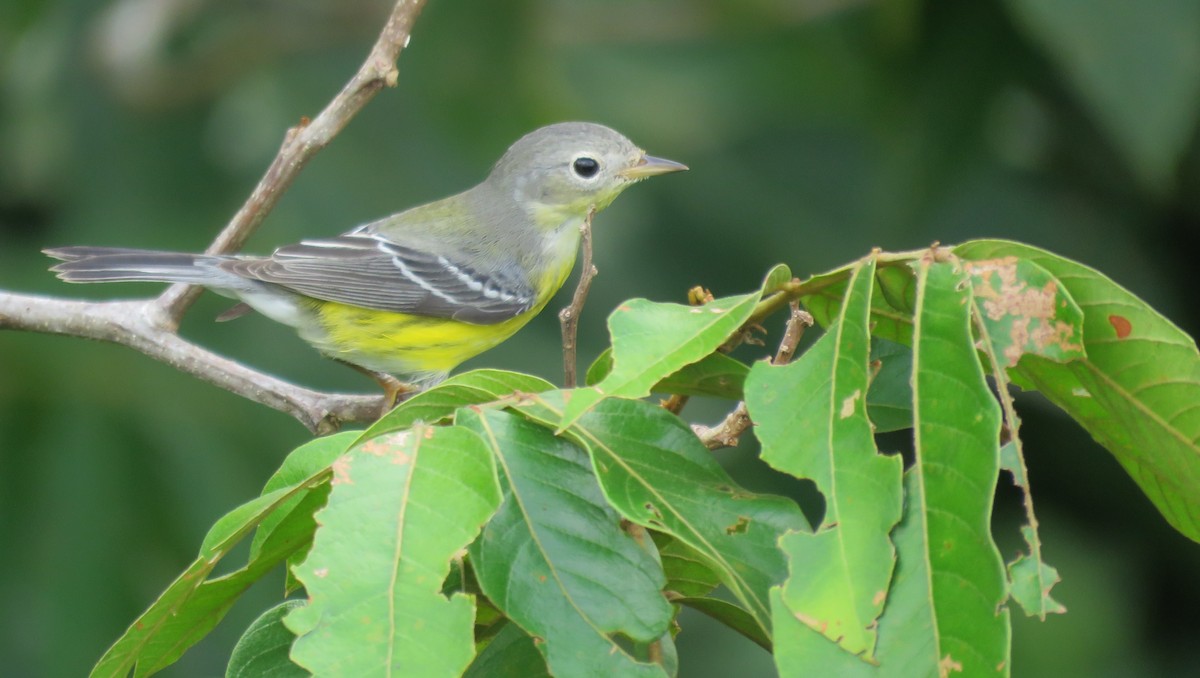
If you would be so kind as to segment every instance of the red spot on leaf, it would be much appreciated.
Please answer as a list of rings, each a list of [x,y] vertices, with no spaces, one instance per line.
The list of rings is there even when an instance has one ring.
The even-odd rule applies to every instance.
[[[1107,318],[1115,330],[1118,339],[1123,339],[1129,336],[1132,330],[1132,324],[1127,318],[1117,315],[1111,315]]]

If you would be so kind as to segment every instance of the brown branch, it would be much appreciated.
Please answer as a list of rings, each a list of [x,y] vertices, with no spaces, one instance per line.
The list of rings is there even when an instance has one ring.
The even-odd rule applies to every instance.
[[[784,335],[781,340],[775,356],[772,361],[772,365],[782,365],[790,362],[806,329],[814,324],[813,316],[800,308],[798,301],[791,301],[790,306],[790,315],[785,327]]]
[[[737,447],[740,437],[752,424],[744,401],[742,401],[718,424],[712,428],[697,424],[692,426],[693,431],[710,450],[726,447]],[[806,329],[814,324],[812,316],[800,308],[798,302],[792,301],[790,305],[791,312],[774,358],[771,364],[782,365],[790,362]]]
[[[408,44],[414,22],[425,4],[425,0],[399,0],[394,7],[378,39],[360,69],[320,113],[313,120],[302,119],[300,124],[288,130],[279,152],[247,200],[208,248],[207,253],[221,254],[238,251],[265,218],[310,159],[330,142],[363,107],[385,86],[395,86],[399,74],[395,63],[400,52]],[[177,327],[186,311],[199,296],[200,288],[177,283],[166,289],[156,300],[173,327]]]
[[[740,435],[752,425],[744,400],[738,404],[719,424],[711,428],[700,424],[692,424],[692,430],[706,447],[711,450],[727,447],[736,447],[739,442]]]
[[[0,330],[11,329],[72,336],[111,342],[130,347],[152,358],[238,395],[293,416],[311,431],[320,434],[334,431],[344,422],[364,422],[376,419],[384,403],[381,396],[321,393],[300,387],[251,369],[193,344],[164,328],[170,321],[153,299],[103,302],[87,302],[5,292],[0,292]]]
[[[598,273],[593,261],[591,226],[595,211],[594,207],[589,209],[588,213],[580,227],[583,256],[583,263],[580,277],[570,304],[559,312],[562,335],[564,370],[564,386],[571,389],[577,385],[577,334],[578,320],[590,289],[592,281]]]
[[[199,294],[199,288],[179,284],[171,286],[156,298],[126,301],[84,302],[0,291],[0,328],[76,336],[122,344],[173,367],[246,398],[291,415],[315,433],[328,433],[349,421],[370,421],[378,417],[385,400],[379,396],[323,393],[306,389],[251,369],[188,342],[175,334],[181,318]],[[316,118],[288,130],[281,149],[248,199],[209,247],[208,253],[236,252],[268,214],[307,162],[331,141],[383,86],[395,86],[398,74],[395,62],[400,52],[408,43],[414,23],[426,0],[399,0],[395,5],[380,36],[362,66]]]

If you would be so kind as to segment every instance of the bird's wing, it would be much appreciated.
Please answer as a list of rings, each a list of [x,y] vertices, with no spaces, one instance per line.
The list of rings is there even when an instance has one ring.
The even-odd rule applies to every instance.
[[[387,311],[434,317],[449,318],[477,324],[496,324],[530,310],[535,302],[536,292],[520,274],[485,274],[452,257],[409,248],[378,235],[352,233],[330,239],[310,240],[280,248],[267,258],[226,260],[221,267],[243,276],[276,284],[302,294],[324,300]]]

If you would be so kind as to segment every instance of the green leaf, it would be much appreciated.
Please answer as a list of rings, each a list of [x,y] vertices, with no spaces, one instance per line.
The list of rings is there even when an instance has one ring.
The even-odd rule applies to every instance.
[[[1058,280],[1042,267],[1031,261],[1013,256],[992,259],[967,261],[965,267],[971,278],[973,302],[988,337],[988,343],[1002,368],[1012,367],[1026,354],[1038,355],[1056,362],[1066,362],[1085,358],[1082,341],[1083,313]]]
[[[783,600],[795,616],[829,637],[850,653],[870,660],[874,655],[876,621],[882,611],[896,556],[887,535],[901,518],[901,458],[878,455],[866,409],[870,341],[869,326],[876,259],[869,257],[854,268],[838,318],[813,347],[789,365],[773,366],[766,362],[755,363],[746,386],[746,404],[763,448],[762,459],[779,470],[799,478],[811,478],[825,497],[825,521],[815,533],[798,532],[785,535],[780,543],[790,562],[790,575],[783,588]]]
[[[445,597],[439,591],[449,572],[449,560],[471,542],[501,501],[491,456],[485,444],[476,434],[460,427],[416,427],[411,431],[382,435],[355,448],[335,462],[328,505],[315,515],[320,526],[307,559],[295,571],[307,590],[310,603],[291,612],[284,622],[297,636],[290,655],[293,661],[318,675],[460,675],[474,654],[472,597],[460,593]]]
[[[1031,550],[1031,554],[1022,554],[1007,566],[1010,583],[1010,594],[1024,610],[1028,616],[1037,616],[1044,619],[1047,614],[1066,613],[1066,608],[1051,596],[1051,588],[1061,580],[1056,568],[1042,561],[1040,555],[1040,541],[1035,528],[1025,524],[1021,529],[1023,537]]]
[[[500,631],[476,657],[462,678],[551,678],[546,663],[536,646],[534,640],[514,624],[508,623]]]
[[[911,346],[913,294],[910,288],[915,288],[914,275],[908,264],[894,263],[877,271],[874,292],[871,303],[872,336]],[[804,288],[812,290],[800,297],[801,302],[821,327],[830,327],[839,315],[853,269],[852,265],[814,276],[804,282]]]
[[[741,400],[744,381],[750,369],[747,365],[723,353],[712,353],[695,363],[686,366],[661,380],[651,388],[651,392],[692,396],[705,396],[736,400]],[[611,348],[605,350],[589,368],[586,377],[588,386],[598,384],[612,369],[612,356]]]
[[[303,561],[317,525],[312,515],[327,502],[329,483],[323,482],[310,491],[287,501],[260,522],[251,541],[251,559],[257,555],[271,536],[277,533],[293,535],[297,547],[287,558],[285,592],[290,593],[299,587],[291,572],[291,566]],[[332,463],[351,446],[362,432],[347,431],[313,440],[293,450],[285,459],[282,465],[268,480],[263,490],[264,494],[280,488],[290,486],[328,470]]]
[[[993,259],[1010,255],[1035,262],[1057,278],[1084,313],[1083,339],[1087,357],[1065,365],[1026,355],[1015,372],[1078,422],[1115,456],[1173,527],[1191,539],[1200,542],[1200,407],[1200,357],[1194,340],[1131,293],[1093,269],[1033,247],[1007,241],[975,241],[961,245],[954,251],[967,259]]]
[[[669,535],[693,549],[749,611],[764,631],[769,629],[768,589],[784,579],[787,565],[775,542],[785,531],[807,529],[807,522],[795,502],[782,497],[753,494],[737,486],[680,418],[645,401],[612,399],[600,402],[565,433],[589,450],[598,480],[610,504],[631,522]],[[562,420],[562,394],[549,392],[517,405],[515,409],[550,427]]]
[[[644,299],[635,299],[625,302],[610,315],[608,322],[612,343],[613,368],[598,384],[573,391],[565,404],[563,419],[558,430],[565,429],[599,401],[609,397],[641,398],[650,394],[655,385],[667,377],[713,353],[749,320],[760,298],[790,280],[790,272],[785,266],[777,266],[769,272],[759,292],[716,300],[700,306],[650,302]]]
[[[878,338],[871,338],[871,362],[874,373],[867,396],[867,407],[868,415],[877,433],[907,429],[912,427],[912,393],[911,386],[912,350],[907,346]]]
[[[291,610],[304,604],[301,600],[287,600],[271,608],[258,617],[247,629],[234,647],[227,667],[226,678],[305,678],[311,674],[291,662],[288,655],[295,636],[284,626],[282,619]]]
[[[771,639],[764,631],[755,618],[742,608],[723,600],[709,597],[683,597],[672,600],[677,604],[696,610],[736,631],[769,652],[772,651]]]
[[[1029,354],[1060,362],[1083,359],[1083,314],[1062,285],[1044,269],[1032,262],[1010,256],[996,259],[965,262],[972,283],[971,310],[979,336],[978,345],[987,359],[996,385],[1010,440],[1000,451],[1000,465],[1012,474],[1015,483],[1022,492],[1027,524],[1021,529],[1030,551],[1009,565],[1010,593],[1029,615],[1035,615],[1044,620],[1047,613],[1065,613],[1065,608],[1050,596],[1050,590],[1058,580],[1057,572],[1043,561],[1037,521],[1028,481],[1020,432],[1020,420],[1012,400],[1007,368],[1016,365],[1022,356]]]
[[[700,597],[712,592],[721,582],[719,575],[709,566],[703,556],[683,542],[668,535],[657,532],[650,532],[658,549],[663,571],[667,579],[665,590],[679,597]]]
[[[991,508],[999,465],[1000,412],[979,364],[970,325],[970,287],[965,285],[967,277],[955,263],[933,263],[929,257],[920,262],[913,363],[915,462],[911,471],[917,481],[905,500],[916,508],[924,529],[910,538],[920,541],[921,564],[928,569],[928,595],[936,642],[929,648],[939,665],[971,675],[1006,674],[1009,666],[1010,617],[1003,604],[1006,594],[1002,561],[990,533]]]
[[[280,521],[257,546],[248,562],[241,568],[222,577],[207,579],[225,555],[263,521],[285,507],[292,506],[328,481],[328,472],[322,469],[295,484],[275,489],[235,509],[218,520],[205,537],[197,558],[126,631],[104,655],[93,669],[91,676],[125,677],[133,670],[135,676],[150,675],[173,663],[213,628],[248,587],[307,542],[302,526],[293,521]]]
[[[504,503],[471,548],[471,561],[483,592],[512,620],[541,641],[537,645],[555,675],[618,675],[663,676],[662,667],[640,662],[614,640],[617,633],[636,642],[653,642],[666,633],[673,612],[661,592],[666,580],[655,558],[619,528],[620,517],[608,507],[592,472],[585,451],[536,424],[503,411],[463,409],[456,422],[482,435],[495,458],[504,488]]]
[[[435,424],[450,418],[458,408],[470,405],[478,405],[496,401],[516,393],[536,393],[553,389],[553,385],[541,378],[520,373],[490,369],[480,369],[454,376],[432,388],[420,392],[400,404],[381,418],[361,435],[360,443],[385,433],[409,428],[416,422]]]
[[[910,317],[915,312],[917,280],[915,270],[906,263],[895,263],[891,265],[882,265],[876,270],[877,291],[887,307],[903,313]]]
[[[1174,171],[1193,134],[1200,94],[1200,5],[1192,0],[1157,0],[1151,5],[1123,0],[1008,0],[1019,25],[1039,44],[1072,84],[1144,186],[1164,194],[1172,183]]]

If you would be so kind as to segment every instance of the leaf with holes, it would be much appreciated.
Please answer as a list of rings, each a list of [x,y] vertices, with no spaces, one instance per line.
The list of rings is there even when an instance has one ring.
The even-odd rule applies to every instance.
[[[470,597],[460,593],[445,597],[440,591],[452,557],[471,542],[501,502],[490,451],[478,435],[460,427],[418,427],[409,432],[386,434],[356,447],[335,462],[328,505],[315,515],[319,526],[308,558],[295,569],[309,596],[308,604],[292,611],[284,621],[296,636],[290,658],[316,675],[460,675],[474,656],[474,606]]]
[[[1193,540],[1200,541],[1200,412],[1200,357],[1194,340],[1140,299],[1095,270],[1037,248],[1008,241],[973,241],[954,248],[958,255],[971,260],[987,260],[1010,256],[1033,262],[1057,278],[1083,313],[1083,344],[1087,357],[1063,365],[1031,354],[1022,358],[1014,372],[1070,415],[1115,456],[1173,527]]]
[[[790,575],[783,588],[783,601],[795,616],[827,636],[848,652],[871,661],[876,641],[875,624],[883,608],[896,557],[888,535],[901,516],[901,460],[898,456],[881,456],[876,449],[865,401],[869,386],[870,316],[876,261],[870,256],[853,269],[844,300],[827,333],[793,363],[778,367],[762,361],[754,366],[746,385],[746,404],[763,448],[762,459],[777,469],[796,477],[812,479],[825,499],[825,521],[816,531],[785,534],[780,544],[789,559]]]

